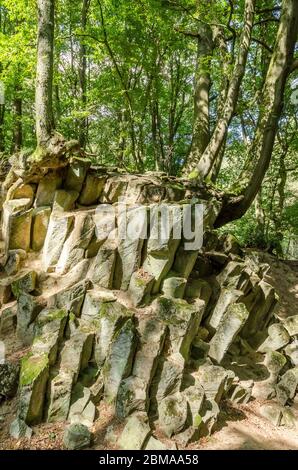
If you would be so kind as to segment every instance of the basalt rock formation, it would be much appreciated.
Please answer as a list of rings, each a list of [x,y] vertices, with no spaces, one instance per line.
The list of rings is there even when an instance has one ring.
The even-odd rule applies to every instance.
[[[70,449],[90,444],[90,430],[96,418],[96,408],[101,399],[113,407],[115,414],[124,424],[116,446],[125,449],[157,449],[165,446],[154,437],[155,430],[181,447],[213,431],[224,399],[243,404],[254,397],[273,400],[262,412],[277,425],[291,423],[291,403],[297,391],[298,375],[297,343],[298,325],[296,316],[282,322],[273,315],[277,297],[272,286],[266,280],[267,266],[259,263],[256,257],[243,252],[234,237],[220,235],[212,228],[221,207],[219,199],[202,190],[185,187],[183,181],[160,174],[130,175],[92,166],[83,159],[74,159],[69,165],[48,170],[40,177],[19,178],[2,190],[2,240],[0,292],[1,296],[0,331],[2,341],[13,328],[18,338],[31,349],[21,360],[20,369],[0,363],[0,397],[7,399],[15,393],[18,379],[18,411],[10,431],[13,436],[30,435],[30,426],[42,422],[68,421],[66,444]],[[185,248],[186,236],[174,237],[175,216],[171,220],[168,234],[157,238],[161,205],[174,208],[181,221],[184,206],[192,210],[198,202],[204,204],[204,233],[202,246],[189,250]],[[118,236],[123,216],[128,225],[147,235],[129,239]],[[146,215],[134,224],[140,206]],[[124,201],[129,210],[123,212],[119,200]]]

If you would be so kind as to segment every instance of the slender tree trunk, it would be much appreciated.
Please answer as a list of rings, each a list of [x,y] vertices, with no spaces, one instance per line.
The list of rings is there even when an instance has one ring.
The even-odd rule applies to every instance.
[[[5,107],[5,101],[4,90],[4,86],[3,89],[0,83],[0,86],[0,134],[0,152],[4,152],[5,150],[5,146],[4,127]],[[2,65],[0,61],[0,74],[2,71]]]
[[[36,125],[37,147],[46,147],[53,133],[54,125],[52,99],[53,71],[54,26],[54,0],[37,0],[38,14],[37,58],[36,89],[35,101],[36,115]]]
[[[262,192],[261,189],[260,189],[256,197],[255,202],[255,217],[257,225],[256,228],[256,240],[260,248],[265,248],[265,214],[263,206]]]
[[[205,25],[203,26],[198,38],[197,55],[197,67],[195,79],[194,102],[194,115],[192,140],[186,170],[188,172],[192,171],[198,164],[210,140],[210,127],[209,104],[209,96],[211,84],[210,69],[210,60],[214,46],[212,36],[212,31],[209,25]]]
[[[19,150],[22,146],[23,141],[22,118],[22,98],[20,94],[22,90],[21,86],[19,84],[15,84],[15,95],[13,103],[14,119],[13,135],[12,152],[15,152]]]
[[[293,58],[293,54],[298,32],[298,4],[297,0],[283,0],[282,5],[282,12],[276,40],[262,93],[262,104],[260,108],[260,114],[254,140],[250,150],[250,161],[257,161],[256,165],[249,175],[241,175],[239,183],[239,196],[228,196],[221,212],[216,222],[217,227],[241,217],[249,208],[260,188],[264,177],[269,166],[272,154],[274,142],[278,127],[278,123],[282,110],[284,91],[287,77],[291,69]]]
[[[225,139],[228,127],[234,114],[239,94],[241,83],[245,72],[246,62],[251,40],[251,34],[253,25],[256,0],[245,0],[244,24],[239,45],[239,50],[223,109],[222,114],[218,120],[209,143],[191,175],[194,178],[206,178],[210,172],[214,162],[218,154]]]
[[[5,142],[4,125],[5,108],[5,104],[0,104],[0,152],[4,152],[5,150]]]
[[[79,72],[80,88],[81,100],[82,108],[84,112],[86,111],[87,97],[87,81],[86,72],[87,64],[86,49],[86,45],[81,41],[80,48],[80,61]],[[81,119],[79,129],[79,141],[81,148],[85,149],[86,145],[87,133],[88,123],[88,119],[85,117]],[[86,28],[88,12],[90,4],[90,0],[83,0],[81,15],[81,27],[84,32]]]

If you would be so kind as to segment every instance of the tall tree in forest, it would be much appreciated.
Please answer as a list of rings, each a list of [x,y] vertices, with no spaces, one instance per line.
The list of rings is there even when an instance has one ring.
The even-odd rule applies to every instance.
[[[83,39],[80,43],[79,60],[79,74],[80,88],[81,102],[83,110],[84,117],[80,119],[79,132],[79,142],[81,147],[85,148],[86,144],[88,120],[85,116],[87,100],[87,78],[86,74],[87,64],[87,59],[86,55],[87,47]],[[81,12],[81,26],[83,33],[85,32],[87,23],[88,12],[90,5],[90,0],[83,0]]]
[[[54,51],[54,32],[55,10],[55,0],[37,0],[38,14],[37,51],[36,85],[35,96],[36,128],[37,148],[31,158],[34,161],[39,161],[40,167],[44,165],[48,167],[56,165],[56,158],[59,160],[61,156],[64,156],[69,150],[80,147],[78,141],[71,141],[67,142],[64,137],[54,131],[53,96],[53,73]]]
[[[185,172],[194,178],[206,178],[212,169],[212,167],[221,149],[227,133],[227,131],[235,110],[239,94],[241,83],[245,72],[245,68],[251,40],[251,35],[254,18],[256,0],[246,0],[244,14],[243,28],[239,45],[239,51],[234,66],[223,108],[216,124],[210,140],[199,160],[196,158],[189,159]],[[193,152],[191,157],[194,157]]]
[[[298,4],[296,0],[283,0],[282,5],[282,11],[278,30],[273,53],[270,62],[262,92],[261,101],[262,104],[256,129],[254,139],[249,152],[249,167],[241,174],[237,189],[238,195],[226,195],[226,200],[223,208],[216,222],[218,226],[240,217],[247,211],[254,199],[260,188],[270,162],[278,126],[278,122],[282,111],[283,100],[286,81],[293,64],[293,55],[298,33]]]
[[[36,134],[38,147],[47,148],[50,140],[53,134],[54,123],[52,97],[53,77],[54,38],[54,18],[55,0],[37,0],[38,16],[37,52],[36,87],[35,101],[36,115]]]

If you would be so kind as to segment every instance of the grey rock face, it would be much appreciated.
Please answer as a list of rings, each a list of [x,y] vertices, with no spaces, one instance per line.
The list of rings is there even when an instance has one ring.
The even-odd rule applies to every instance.
[[[16,418],[11,424],[9,430],[10,435],[15,439],[25,438],[30,439],[32,435],[32,430],[24,421],[19,418]]]
[[[64,434],[63,441],[65,447],[70,450],[78,450],[90,446],[91,440],[91,434],[87,426],[83,424],[79,423],[69,424],[66,429]]]
[[[136,414],[129,418],[123,430],[118,442],[120,448],[124,450],[141,450],[151,432],[146,415],[144,414]]]
[[[0,363],[0,400],[13,397],[17,391],[19,379],[19,370],[20,368],[18,364],[10,363]]]

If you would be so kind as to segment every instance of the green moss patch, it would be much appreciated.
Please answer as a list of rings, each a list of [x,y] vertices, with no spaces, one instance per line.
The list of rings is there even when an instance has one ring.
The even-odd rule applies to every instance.
[[[48,367],[49,361],[47,355],[45,354],[38,356],[34,356],[30,353],[24,357],[21,362],[20,383],[21,386],[31,385],[37,377]]]

